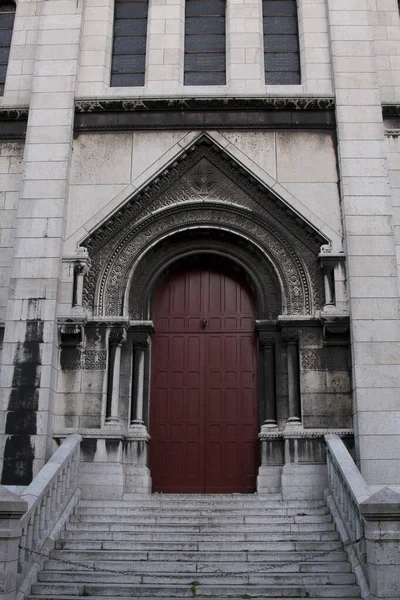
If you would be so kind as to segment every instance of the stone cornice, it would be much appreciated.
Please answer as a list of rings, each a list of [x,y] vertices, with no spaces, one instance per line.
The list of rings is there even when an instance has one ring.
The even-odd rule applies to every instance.
[[[144,130],[161,129],[274,129],[288,128],[293,129],[316,128],[331,129],[335,128],[335,101],[333,97],[305,97],[256,97],[252,98],[224,97],[185,98],[179,97],[168,98],[108,99],[76,99],[75,104],[75,131],[108,130],[125,130],[140,129]]]
[[[383,104],[382,107],[382,114],[384,118],[389,117],[400,117],[400,104]]]
[[[151,98],[129,99],[76,99],[75,104],[75,112],[90,112],[121,111],[125,112],[159,110],[182,110],[199,109],[206,110],[220,108],[227,110],[231,108],[246,108],[250,110],[260,108],[267,110],[334,110],[336,100],[332,97],[251,97],[247,98],[233,97],[217,97],[187,98],[178,97],[174,98]]]
[[[396,128],[392,128],[394,129],[386,129],[385,132],[385,136],[388,137],[396,137],[396,138],[400,136],[400,129]]]
[[[27,107],[0,107],[0,140],[13,139],[23,139],[25,138],[29,108]]]
[[[257,437],[261,440],[284,439],[307,438],[322,438],[328,434],[335,434],[342,438],[345,437],[351,437],[355,434],[353,429],[304,429],[300,427],[295,429],[292,431],[290,430],[265,432],[261,432]]]

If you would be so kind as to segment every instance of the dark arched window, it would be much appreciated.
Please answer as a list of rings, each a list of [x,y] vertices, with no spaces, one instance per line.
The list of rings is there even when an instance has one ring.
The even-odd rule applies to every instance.
[[[225,24],[225,0],[187,0],[185,4],[185,44],[184,85],[225,85],[226,79]]]
[[[296,0],[263,0],[264,51],[265,71],[265,83],[270,85],[279,84],[300,84],[300,68],[297,11]]]
[[[9,56],[16,8],[16,4],[11,0],[2,0],[0,3],[0,95],[3,95]]]
[[[116,0],[115,4],[113,50],[111,73],[111,86],[130,86],[144,86],[145,78],[146,46],[148,9],[148,0]]]

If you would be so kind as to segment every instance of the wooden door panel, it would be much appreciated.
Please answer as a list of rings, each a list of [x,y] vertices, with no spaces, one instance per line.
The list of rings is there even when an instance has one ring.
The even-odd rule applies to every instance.
[[[256,354],[253,330],[255,317],[252,299],[246,287],[231,277],[218,272],[198,269],[173,275],[160,289],[153,305],[153,317],[156,332],[153,342],[153,352],[150,421],[151,444],[150,457],[154,491],[194,493],[254,492],[257,466],[257,449]],[[206,328],[201,325],[202,319],[206,319]]]

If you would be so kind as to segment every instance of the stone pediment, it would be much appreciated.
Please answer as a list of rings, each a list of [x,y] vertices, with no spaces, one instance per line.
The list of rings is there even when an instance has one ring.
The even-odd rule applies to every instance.
[[[92,265],[84,290],[84,303],[88,308],[96,306],[100,314],[121,314],[124,294],[133,266],[148,247],[184,228],[190,228],[195,231],[216,230],[236,231],[238,246],[249,243],[263,247],[267,260],[276,265],[277,278],[286,281],[287,290],[284,295],[294,314],[310,314],[312,307],[320,305],[321,290],[318,257],[320,246],[328,241],[280,198],[208,137],[204,135],[142,188],[136,192],[115,212],[80,244],[87,248]]]
[[[91,256],[112,239],[119,236],[124,231],[128,231],[131,225],[152,216],[161,209],[189,202],[223,202],[229,205],[236,205],[256,212],[265,217],[279,228],[288,229],[314,250],[318,251],[321,245],[329,241],[286,203],[217,145],[208,136],[203,135],[190,147],[183,152],[173,163],[168,165],[140,190],[136,192],[113,214],[79,244],[87,248]]]

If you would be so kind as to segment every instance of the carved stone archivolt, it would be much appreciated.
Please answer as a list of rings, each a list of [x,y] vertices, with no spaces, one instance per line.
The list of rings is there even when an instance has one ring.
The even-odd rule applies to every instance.
[[[319,247],[327,241],[267,188],[254,178],[207,137],[203,137],[140,192],[130,198],[126,204],[82,243],[88,250],[93,265],[85,281],[83,304],[100,315],[108,316],[127,314],[128,303],[132,318],[143,318],[146,304],[145,291],[161,267],[174,258],[188,252],[190,247],[232,256],[258,285],[268,305],[263,308],[264,314],[309,315],[323,306],[323,281],[318,259]],[[182,243],[182,232],[186,232],[186,242]],[[127,303],[127,291],[130,287],[132,291]],[[227,233],[218,240],[218,232]]]
[[[132,273],[132,285],[128,285],[129,293],[128,302],[130,319],[150,318],[151,291],[158,287],[158,282],[177,266],[186,260],[198,263],[223,263],[226,269],[231,264],[234,270],[241,272],[251,288],[258,304],[258,314],[270,319],[276,319],[280,313],[282,304],[280,292],[280,284],[272,266],[254,246],[243,247],[238,245],[238,240],[232,233],[214,229],[203,233],[199,238],[193,238],[190,230],[170,236],[148,251],[137,264],[137,268]]]

